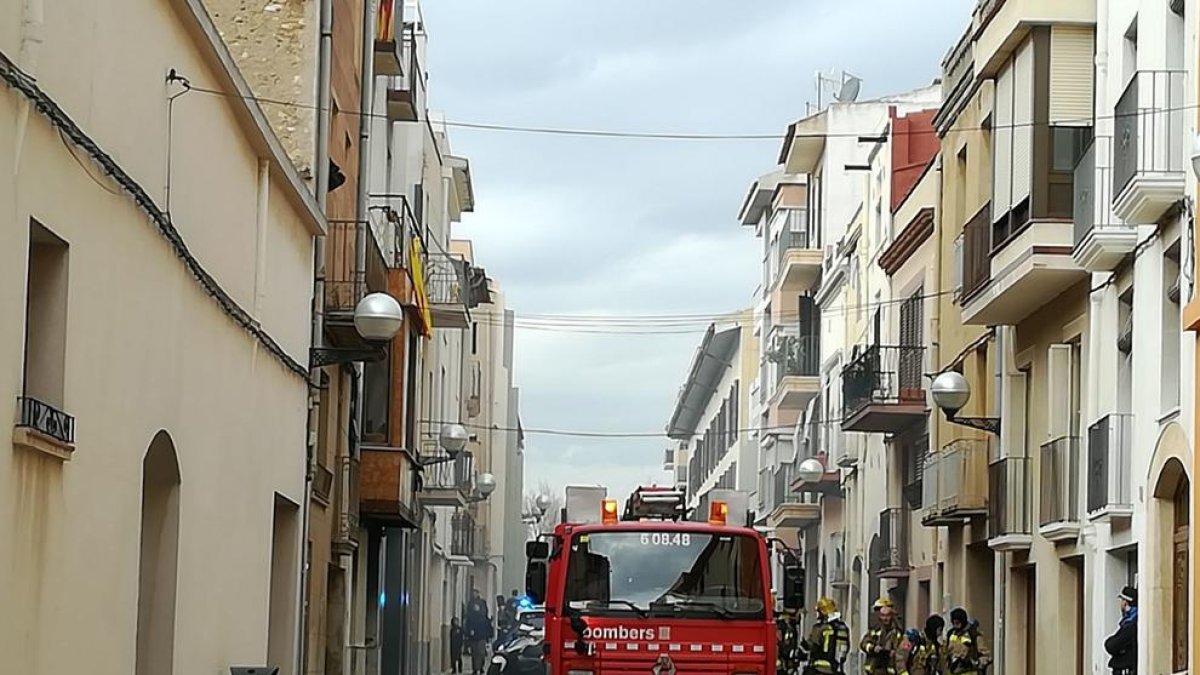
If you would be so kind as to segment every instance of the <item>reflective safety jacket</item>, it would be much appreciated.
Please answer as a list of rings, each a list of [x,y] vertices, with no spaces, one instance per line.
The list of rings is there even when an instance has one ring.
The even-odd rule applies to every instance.
[[[808,654],[808,667],[805,671],[827,675],[831,675],[841,672],[842,666],[850,648],[850,633],[848,627],[837,615],[818,621],[812,628],[806,643]]]
[[[903,641],[903,633],[897,616],[888,627],[877,625],[866,633],[860,642],[860,649],[864,654],[864,661],[863,672],[869,675],[896,675],[894,655]]]
[[[978,675],[991,661],[989,652],[979,632],[966,628],[952,628],[947,634],[946,657],[946,672],[951,675]]]
[[[915,644],[905,639],[896,653],[894,668],[896,675],[943,675],[945,671],[943,662],[944,650],[940,644],[931,642],[927,639]]]

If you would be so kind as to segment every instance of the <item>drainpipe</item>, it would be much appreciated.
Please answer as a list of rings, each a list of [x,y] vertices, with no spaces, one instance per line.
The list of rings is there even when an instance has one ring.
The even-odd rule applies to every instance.
[[[935,233],[936,240],[933,252],[933,266],[937,290],[942,292],[943,266],[942,243],[942,233],[945,226],[942,217],[943,181],[944,177],[942,156],[939,152],[936,162],[937,179],[936,188],[936,214],[939,221]],[[940,309],[942,298],[940,294],[933,299],[930,315],[930,362],[932,371],[936,372],[942,368],[939,334],[940,328]],[[933,585],[930,596],[938,602],[939,611],[944,610],[945,586],[944,574],[938,572],[940,560],[941,528],[933,528]],[[941,446],[939,433],[940,425],[937,420],[937,410],[930,412],[933,422],[929,426],[930,452],[939,450]]]
[[[368,201],[370,160],[369,143],[370,126],[373,116],[360,113],[356,194],[356,277],[361,274],[365,285],[367,238]],[[374,2],[364,2],[362,16],[363,37],[361,46],[360,93],[359,110],[365,113],[372,110],[374,93],[374,74],[373,70],[374,54],[373,26],[375,21]],[[342,663],[347,672],[354,672],[353,623],[354,592],[356,578],[353,573],[356,568],[353,554],[343,554],[340,558],[340,565],[346,573],[347,581],[344,585]],[[359,363],[354,365],[356,376],[353,380],[357,395],[356,422],[361,435],[365,407],[363,365]],[[359,457],[359,448],[350,448],[351,457]],[[350,509],[343,496],[343,509]]]
[[[319,406],[320,368],[310,368],[310,382],[306,442],[306,464],[304,498],[300,506],[301,520],[300,561],[301,571],[297,596],[299,600],[296,622],[296,649],[294,674],[299,675],[305,670],[306,635],[305,622],[309,602],[308,589],[311,571],[307,553],[310,528],[310,507],[315,467]],[[327,216],[327,191],[329,176],[330,93],[332,40],[333,0],[320,0],[317,99],[317,127],[316,131],[314,196],[321,214]],[[325,236],[316,236],[314,240],[314,278],[310,342],[314,349],[324,345],[325,254]]]
[[[23,71],[31,76],[35,76],[39,53],[43,40],[43,27],[44,23],[43,0],[25,0],[23,8],[20,50],[18,54],[17,64]],[[28,99],[22,97],[17,121],[13,171],[16,172],[20,164],[24,139],[31,108],[31,104]]]

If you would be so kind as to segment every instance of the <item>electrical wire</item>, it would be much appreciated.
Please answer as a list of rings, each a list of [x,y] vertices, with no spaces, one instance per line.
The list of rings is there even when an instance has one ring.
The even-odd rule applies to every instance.
[[[878,137],[879,130],[847,132],[797,132],[790,134],[768,133],[710,133],[631,131],[569,128],[444,120],[436,120],[437,124],[452,128],[580,137],[641,140],[724,141],[804,139],[802,138],[856,138],[861,139]],[[1181,106],[1139,110],[1133,114],[1092,115],[1087,117],[1049,122],[1027,122],[956,127],[952,130],[956,133],[1008,129],[1079,125],[1102,120],[1113,120],[1125,117],[1139,117],[1200,109],[1200,103]],[[264,105],[276,105],[318,111],[322,106],[253,95],[243,95],[192,85],[192,91],[223,97],[245,99]],[[891,130],[892,136],[938,135],[937,129],[917,129]],[[337,114],[391,120],[387,114],[339,109]],[[427,117],[413,122],[432,121]]]

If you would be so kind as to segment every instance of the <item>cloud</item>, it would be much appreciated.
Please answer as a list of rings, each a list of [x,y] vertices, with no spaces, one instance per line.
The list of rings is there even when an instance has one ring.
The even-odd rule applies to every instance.
[[[738,3],[697,0],[609,3],[564,2],[560,0],[426,2],[431,101],[449,120],[566,128],[714,133],[780,133],[814,101],[814,72],[837,66],[864,78],[864,98],[928,85],[939,72],[941,60],[967,23],[972,0],[923,0],[919,8],[892,0],[766,0]],[[760,276],[762,244],[736,222],[735,213],[751,180],[774,167],[779,141],[663,141],[571,137],[452,128],[454,151],[471,158],[478,207],[456,231],[475,240],[476,259],[502,284],[509,304],[520,315],[573,313],[578,315],[721,314],[747,306]],[[563,325],[518,330],[515,365],[525,427],[606,431],[662,431],[701,333],[637,335],[602,333],[612,326],[595,321],[591,333],[567,332]],[[661,465],[666,438],[578,438],[530,433],[527,438],[526,485],[604,482],[621,498],[642,480],[666,480]]]

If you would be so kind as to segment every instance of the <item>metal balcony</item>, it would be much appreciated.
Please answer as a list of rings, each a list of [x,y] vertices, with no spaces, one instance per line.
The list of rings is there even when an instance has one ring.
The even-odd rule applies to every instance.
[[[849,431],[887,433],[897,433],[924,419],[927,414],[923,376],[924,346],[886,346],[873,345],[865,347],[842,371],[843,401],[842,430]]]
[[[971,439],[958,439],[948,443],[938,452],[931,456],[926,466],[925,484],[935,483],[936,487],[926,487],[922,523],[928,526],[960,525],[975,517],[987,515],[988,499],[988,474],[989,444],[987,440]]]
[[[469,504],[474,490],[475,473],[472,454],[463,450],[452,460],[428,465],[422,469],[420,501],[429,506],[450,506],[462,508]],[[444,459],[448,456],[442,451],[436,449],[436,440],[427,444],[428,451],[422,453],[423,462],[433,459]]]
[[[398,122],[413,122],[425,119],[426,101],[426,76],[419,61],[415,30],[410,26],[405,29],[402,42],[402,58],[406,66],[403,73],[399,73],[389,78],[386,90],[387,114],[389,121]]]
[[[806,291],[811,289],[820,277],[823,254],[820,241],[820,236],[810,222],[807,209],[788,209],[782,212],[787,221],[784,229],[780,234],[776,246],[775,277],[774,281],[776,286],[786,291]]]
[[[433,323],[435,327],[446,328],[466,328],[470,326],[470,308],[476,304],[472,296],[471,281],[474,268],[461,256],[438,251],[430,251],[426,259],[425,280]]]
[[[1105,165],[1112,160],[1112,137],[1094,137],[1075,168],[1073,181],[1074,197],[1073,221],[1074,225],[1074,258],[1078,265],[1089,272],[1112,271],[1135,247],[1137,238],[1136,227],[1119,222],[1112,210],[1112,167]]]
[[[478,529],[472,516],[465,512],[457,512],[451,518],[451,555],[456,556],[470,558],[476,555],[478,535]]]
[[[17,397],[17,413],[13,435],[13,445],[20,447],[46,453],[64,460],[70,459],[74,450],[75,436],[75,419],[70,415],[40,400],[29,397]]]
[[[1088,429],[1088,455],[1087,510],[1090,518],[1131,518],[1133,509],[1131,464],[1133,429],[1133,415],[1126,413],[1113,413],[1102,418]]]
[[[986,286],[991,277],[991,210],[990,203],[980,209],[963,227],[961,250],[962,261],[961,280],[961,296],[965,300]]]
[[[820,496],[815,494],[800,494],[791,492],[790,487],[796,478],[797,461],[783,467],[776,468],[773,479],[773,493],[767,518],[768,526],[774,528],[804,528],[820,522],[821,516]]]
[[[1057,542],[1077,539],[1080,529],[1079,505],[1080,443],[1079,437],[1064,437],[1041,445],[1040,468],[1040,524],[1039,533],[1048,540]]]
[[[381,76],[397,76],[403,73],[402,46],[399,37],[403,31],[403,0],[379,0],[374,37],[374,74]]]
[[[770,401],[770,406],[776,413],[780,410],[803,410],[820,391],[820,344],[818,335],[794,335],[784,333],[778,337],[779,348],[767,356],[776,363],[776,386]]]
[[[830,534],[829,544],[830,554],[827,560],[826,574],[828,583],[835,588],[845,588],[851,586],[850,577],[847,570],[847,563],[845,551],[845,535],[841,531]]]
[[[989,547],[997,551],[1027,550],[1032,544],[1030,517],[1029,461],[1024,457],[1004,457],[989,464],[988,519]]]
[[[909,555],[910,513],[902,507],[891,507],[883,510],[880,514],[879,536],[871,545],[871,568],[881,578],[903,578],[909,576],[911,569]]]
[[[1168,208],[1184,197],[1186,184],[1186,153],[1192,140],[1185,136],[1186,118],[1190,113],[1191,101],[1186,98],[1186,72],[1182,70],[1137,71],[1115,106],[1112,173],[1115,215],[1125,221],[1134,224],[1156,222]]]
[[[351,554],[358,546],[358,533],[360,518],[360,463],[358,458],[343,456],[338,458],[338,468],[339,490],[337,518],[332,540],[336,553]]]

